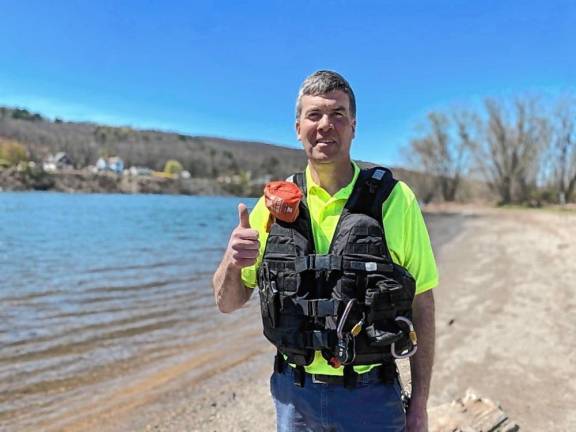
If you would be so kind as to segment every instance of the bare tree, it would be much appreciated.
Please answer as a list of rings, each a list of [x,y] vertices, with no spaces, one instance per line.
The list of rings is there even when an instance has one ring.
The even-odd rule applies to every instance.
[[[450,117],[441,113],[429,113],[427,129],[424,136],[411,141],[409,148],[409,157],[417,167],[433,177],[435,187],[439,188],[445,201],[454,201],[463,177],[469,168],[469,156],[473,141],[471,137],[471,128],[473,121],[473,116],[466,112],[460,111],[455,113]]]
[[[485,103],[487,117],[483,128],[484,132],[484,138],[476,150],[477,161],[493,190],[499,194],[502,205],[514,202],[528,202],[537,187],[537,182],[541,167],[539,158],[548,142],[548,133],[547,120],[538,113],[538,107],[533,99],[518,99],[514,104],[513,115],[508,115],[504,105],[492,99],[488,99]]]
[[[574,98],[566,98],[559,102],[554,113],[552,129],[553,137],[551,148],[551,156],[555,188],[558,194],[558,199],[561,204],[573,201],[576,184],[576,106]]]

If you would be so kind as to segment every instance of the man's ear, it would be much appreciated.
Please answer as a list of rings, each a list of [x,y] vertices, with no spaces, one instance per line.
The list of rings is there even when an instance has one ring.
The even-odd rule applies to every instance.
[[[297,137],[299,141],[301,140],[300,137],[300,123],[298,119],[297,119],[295,123],[295,129]]]
[[[353,133],[352,134],[352,138],[355,138],[356,122],[356,118],[354,118],[352,122],[352,129]]]

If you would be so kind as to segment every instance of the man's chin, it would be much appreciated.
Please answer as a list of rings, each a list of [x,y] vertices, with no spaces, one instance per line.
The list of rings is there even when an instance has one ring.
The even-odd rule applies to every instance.
[[[314,158],[309,160],[314,164],[323,165],[333,165],[335,162],[335,160],[331,158]]]
[[[321,153],[319,154],[313,154],[311,160],[312,160],[317,163],[333,163],[337,160],[336,155]]]

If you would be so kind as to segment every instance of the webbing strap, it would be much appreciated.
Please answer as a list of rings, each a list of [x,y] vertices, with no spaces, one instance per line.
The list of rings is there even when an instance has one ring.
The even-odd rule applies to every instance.
[[[298,386],[298,387],[302,387],[304,386],[305,378],[305,370],[303,366],[299,365],[294,369],[294,384]]]
[[[307,255],[305,256],[296,257],[295,262],[295,272],[301,272],[310,270],[323,271],[342,270],[342,257],[334,255]]]
[[[381,232],[382,231],[378,228],[373,226],[354,226],[352,232],[355,235],[363,235],[380,236]]]
[[[336,337],[335,332],[331,331],[326,331],[314,330],[312,331],[305,331],[299,334],[297,337],[298,344],[308,349],[320,350],[324,349],[328,349],[334,347],[336,343]]]
[[[345,206],[351,213],[361,213],[371,215],[382,227],[382,205],[386,200],[398,181],[393,178],[391,171],[385,168],[379,167],[361,170],[354,189]]]
[[[315,317],[319,317],[334,316],[338,314],[339,305],[343,302],[342,301],[333,299],[316,299],[312,300],[298,299],[293,299],[293,302],[299,306],[300,306],[303,315],[308,316]]]
[[[343,375],[344,383],[344,387],[349,388],[353,388],[355,387],[357,383],[358,375],[354,370],[352,365],[345,365],[344,368]]]
[[[289,271],[293,271],[295,270],[295,266],[294,262],[277,261],[268,259],[267,261],[269,269],[275,271],[280,272],[288,270]]]
[[[291,176],[291,177],[290,181],[294,182],[301,190],[305,199],[307,196],[307,191],[306,178],[304,172],[298,172]]]
[[[267,243],[266,247],[266,251],[267,253],[271,253],[287,255],[291,254],[294,250],[294,245],[289,243],[284,243],[280,244],[274,243]]]
[[[393,271],[393,264],[383,264],[381,263],[349,260],[344,259],[343,262],[342,269],[346,271],[355,271],[372,272],[385,273]]]
[[[305,256],[300,256],[295,258],[294,262],[288,262],[271,260],[267,260],[270,269],[278,272],[285,271],[294,271],[298,273],[311,270],[318,271],[333,271],[337,270],[386,273],[393,271],[393,265],[374,262],[369,262],[347,259],[341,256],[333,255],[309,255]]]
[[[274,371],[278,373],[282,373],[286,367],[286,363],[282,354],[278,351],[277,352],[274,361]]]

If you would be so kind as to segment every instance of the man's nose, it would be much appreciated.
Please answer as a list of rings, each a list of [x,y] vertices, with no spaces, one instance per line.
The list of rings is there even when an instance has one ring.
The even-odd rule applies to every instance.
[[[324,114],[320,119],[318,124],[318,128],[323,131],[327,131],[333,127],[332,121],[331,120],[327,114]]]

